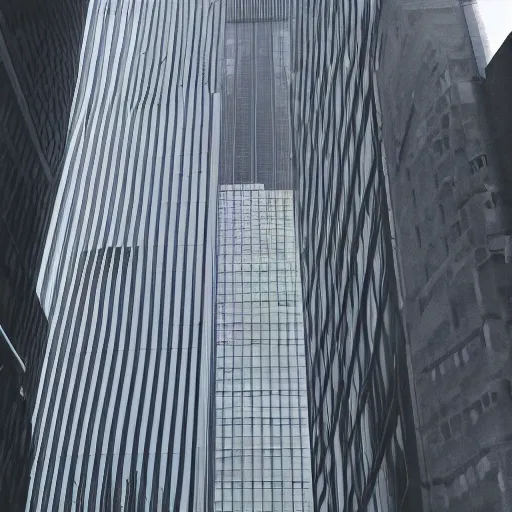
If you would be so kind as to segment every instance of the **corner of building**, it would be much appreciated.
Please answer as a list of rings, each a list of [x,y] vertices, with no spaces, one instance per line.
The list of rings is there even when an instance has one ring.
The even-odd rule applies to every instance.
[[[409,369],[415,406],[425,510],[476,511],[510,511],[512,491],[512,413],[510,344],[512,312],[512,266],[510,262],[510,238],[512,231],[512,213],[509,196],[510,151],[504,142],[510,131],[510,117],[498,112],[503,102],[512,101],[504,84],[511,71],[510,47],[506,45],[494,58],[509,64],[489,64],[487,81],[480,75],[478,57],[462,4],[457,1],[399,2],[395,0],[384,0],[381,15],[382,50],[378,76],[382,114],[382,134],[389,174],[389,200],[392,207],[400,280],[403,284],[404,304],[402,309],[410,355]]]

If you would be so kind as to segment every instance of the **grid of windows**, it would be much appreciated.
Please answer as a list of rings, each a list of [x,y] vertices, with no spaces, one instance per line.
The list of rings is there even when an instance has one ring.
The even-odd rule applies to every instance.
[[[219,195],[217,313],[216,396],[216,479],[215,512],[305,512],[311,510],[311,471],[307,408],[306,374],[301,294],[294,226],[292,191],[266,191],[262,185],[232,185],[221,187]]]

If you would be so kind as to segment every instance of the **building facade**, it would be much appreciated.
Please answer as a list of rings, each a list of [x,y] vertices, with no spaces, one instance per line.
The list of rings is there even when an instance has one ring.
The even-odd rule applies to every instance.
[[[349,512],[506,511],[512,508],[510,335],[512,278],[508,121],[496,114],[508,97],[499,76],[508,72],[508,42],[488,69],[475,2],[452,0],[314,0],[193,0],[189,1],[91,0],[73,109],[69,118],[86,4],[51,0],[43,13],[32,0],[0,9],[0,87],[6,100],[0,105],[0,251],[0,417],[7,419],[0,427],[0,509],[25,510],[129,510],[214,512]],[[34,460],[29,481],[28,458]]]
[[[312,511],[311,467],[307,401],[305,349],[303,329],[299,258],[294,219],[293,183],[290,156],[289,85],[290,77],[290,30],[288,1],[227,1],[223,66],[222,133],[217,245],[216,364],[216,455],[215,512],[260,511],[301,512]]]
[[[304,1],[293,3],[291,77],[292,151],[296,188],[298,246],[300,250],[304,313],[314,499],[316,511],[421,511],[416,449],[408,384],[404,332],[399,313],[384,175],[379,142],[375,73],[379,5],[377,1],[355,2]]]
[[[220,184],[262,184],[266,189],[289,190],[293,189],[290,155],[289,89],[290,69],[290,42],[289,9],[287,0],[255,1],[232,0],[227,2],[223,67],[224,83],[222,109],[223,113]]]
[[[511,385],[510,330],[512,268],[510,262],[511,207],[510,202],[510,151],[502,144],[509,123],[505,108],[511,92],[505,90],[507,79],[506,43],[497,59],[503,59],[501,67],[490,66],[490,81],[483,77],[488,75],[475,2],[402,2],[387,0],[382,2],[382,42],[378,75],[381,123],[386,160],[387,175],[403,316],[406,326],[410,378],[413,395],[424,511],[508,511],[512,508]]]
[[[262,185],[222,185],[219,192],[218,258],[216,336],[216,481],[215,512],[261,511],[312,512],[311,476],[302,305],[297,245],[295,239],[292,191],[268,190]]]
[[[221,3],[152,1],[91,1],[67,152],[38,287],[43,307],[48,314],[50,334],[34,416],[36,442],[27,510],[107,510],[210,511],[213,498],[213,440],[211,423],[213,374],[215,271],[216,195],[219,154],[220,104],[217,92],[217,54],[223,8]]]
[[[30,2],[1,2],[0,8],[0,314],[0,509],[17,511],[24,508],[28,488],[31,452],[31,420],[48,334],[47,319],[36,293],[36,281],[53,203],[60,177],[72,100],[78,69],[81,41],[85,24],[87,3],[73,0],[51,0],[43,6]]]

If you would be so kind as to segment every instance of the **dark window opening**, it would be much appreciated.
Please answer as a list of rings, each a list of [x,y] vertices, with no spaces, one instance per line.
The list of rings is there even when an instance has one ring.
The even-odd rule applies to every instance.
[[[438,206],[440,219],[442,224],[444,225],[445,223],[445,214],[443,205],[440,205]]]
[[[417,241],[418,247],[421,248],[422,246],[421,239],[421,235],[420,231],[419,226],[415,226],[415,229]]]

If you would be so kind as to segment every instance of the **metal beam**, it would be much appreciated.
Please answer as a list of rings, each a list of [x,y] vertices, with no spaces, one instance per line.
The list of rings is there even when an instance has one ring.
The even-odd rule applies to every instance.
[[[17,364],[17,369],[24,373],[25,373],[26,369],[25,365],[20,357],[16,351],[9,338],[0,324],[0,343],[7,346],[7,349],[12,355]]]
[[[41,142],[30,111],[28,103],[17,76],[4,36],[0,28],[0,60],[4,65],[11,82],[14,91],[24,120],[30,135],[32,142],[37,153],[45,174],[49,182],[52,182],[53,178],[51,169],[49,163],[43,150]],[[0,10],[0,27],[4,24],[4,16]]]

